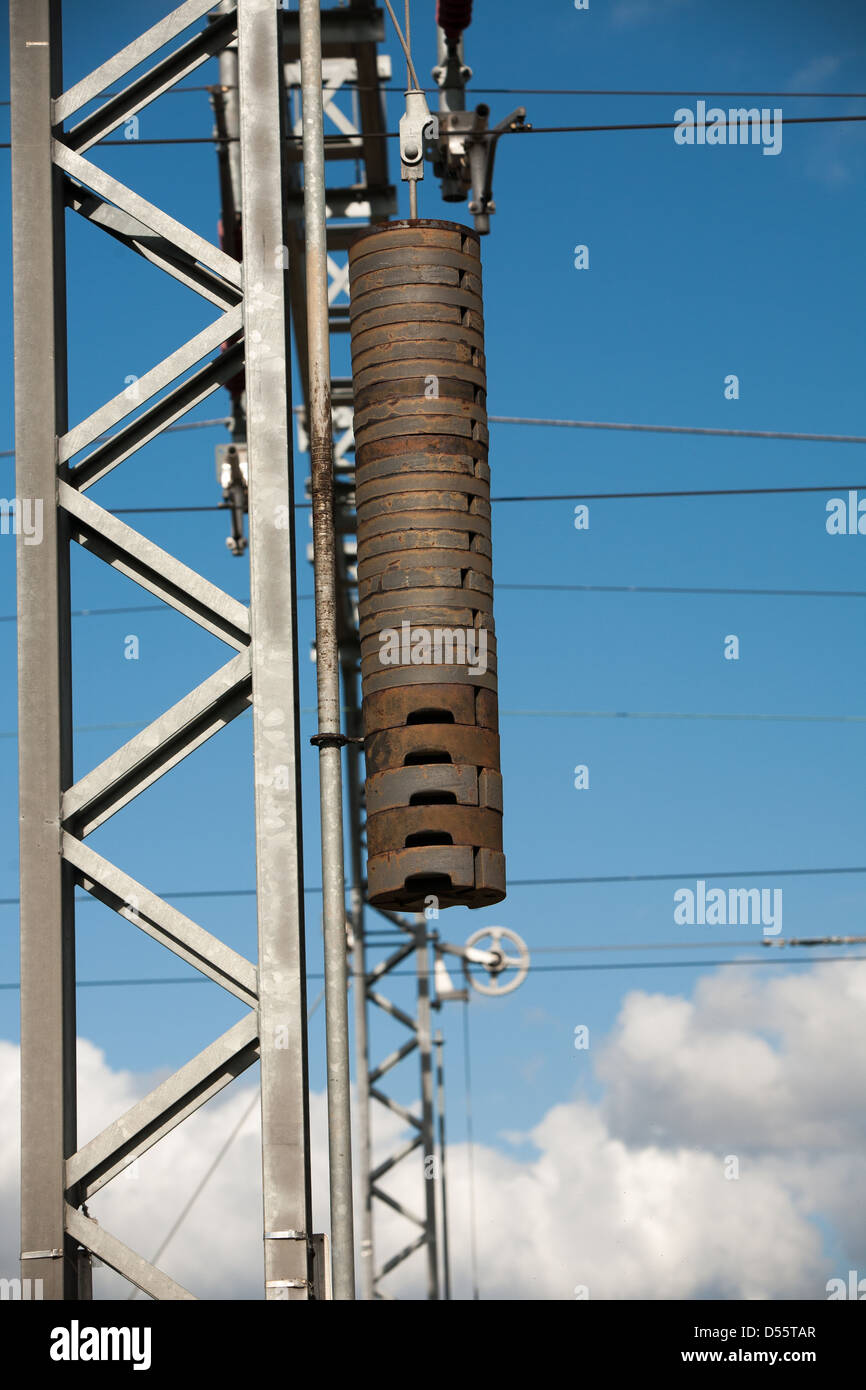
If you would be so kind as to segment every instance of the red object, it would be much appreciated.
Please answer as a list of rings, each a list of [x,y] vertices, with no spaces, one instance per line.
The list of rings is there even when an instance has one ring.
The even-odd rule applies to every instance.
[[[472,8],[472,0],[437,0],[436,22],[443,29],[448,40],[452,42],[458,41],[462,33],[471,24]]]

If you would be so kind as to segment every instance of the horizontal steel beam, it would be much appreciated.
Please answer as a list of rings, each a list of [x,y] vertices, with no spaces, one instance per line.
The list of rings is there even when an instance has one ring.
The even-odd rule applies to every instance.
[[[324,57],[353,57],[358,44],[375,44],[383,42],[385,37],[384,10],[372,9],[366,14],[360,14],[349,9],[322,9],[321,20],[322,53]],[[297,61],[300,56],[300,22],[298,13],[285,12],[283,18],[283,61]]]
[[[252,1011],[80,1149],[66,1162],[66,1181],[69,1200],[79,1204],[84,1202],[254,1063],[259,1053],[256,1012]]]
[[[365,219],[365,223],[389,216],[396,210],[396,188],[390,185],[378,188],[360,184],[354,186],[338,188],[327,188],[326,193],[326,211],[328,218],[342,218]],[[302,219],[304,210],[303,191],[289,194],[287,202],[288,215],[293,219]],[[358,227],[346,229],[354,234]],[[332,229],[329,225],[328,229],[329,241]]]

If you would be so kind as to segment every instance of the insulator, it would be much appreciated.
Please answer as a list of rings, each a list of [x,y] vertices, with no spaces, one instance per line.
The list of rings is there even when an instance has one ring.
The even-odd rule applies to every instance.
[[[450,42],[456,42],[460,37],[462,33],[471,24],[472,8],[472,0],[437,0],[436,22],[442,28]]]
[[[349,249],[357,511],[359,616],[365,742],[369,900],[376,905],[420,911],[432,895],[440,906],[487,906],[505,897],[497,694],[497,648],[494,628],[486,387],[479,236],[474,231],[449,221],[415,220],[373,225],[359,233]]]

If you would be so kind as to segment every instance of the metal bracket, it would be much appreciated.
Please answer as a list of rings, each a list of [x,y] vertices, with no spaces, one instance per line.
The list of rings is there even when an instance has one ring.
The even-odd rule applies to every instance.
[[[341,748],[349,744],[362,745],[366,742],[364,737],[347,736],[335,733],[322,733],[310,737],[310,743],[317,747],[337,747]]]
[[[404,181],[423,179],[425,173],[423,169],[425,141],[437,140],[439,136],[439,119],[430,113],[425,94],[419,90],[408,90],[406,94],[406,109],[399,123],[399,134],[401,165],[401,176]]]
[[[49,1258],[54,1259],[62,1259],[64,1254],[63,1250],[55,1248],[56,1249],[23,1252],[19,1256],[20,1260],[43,1259]]]
[[[232,535],[226,539],[227,548],[236,556],[243,555],[248,543],[244,531],[244,517],[248,511],[248,468],[247,447],[245,443],[235,443],[227,445],[219,445],[216,449],[217,477],[223,490],[223,504],[232,510]]]
[[[492,192],[494,162],[499,139],[505,132],[532,129],[525,121],[526,109],[519,106],[492,129],[488,129],[489,107],[482,102],[472,111],[455,110],[442,115],[437,149],[432,157],[435,175],[442,180],[442,192],[447,201],[460,201],[469,194],[468,210],[473,216],[476,230],[481,236],[490,232],[489,218],[496,210]]]

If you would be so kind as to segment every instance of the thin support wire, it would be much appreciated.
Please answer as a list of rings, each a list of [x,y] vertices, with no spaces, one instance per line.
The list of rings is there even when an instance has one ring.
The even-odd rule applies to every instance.
[[[254,1111],[260,1100],[260,1090],[256,1089],[249,1105],[245,1110],[199,1183],[190,1196],[154,1255],[150,1263],[156,1264],[177,1233],[193,1206]],[[324,988],[308,1012],[308,1021],[312,1018],[321,1002],[324,995]],[[139,1291],[134,1288],[127,1301],[135,1300]]]
[[[478,1273],[474,1149],[471,1082],[471,1070],[469,1020],[469,1000],[464,1005],[463,1021],[464,1063],[466,1100],[466,1123],[468,1162],[470,1219],[469,1225],[470,1241],[470,1262],[472,1285],[472,1299],[477,1302],[480,1298]]]
[[[419,90],[419,84],[408,44],[401,29],[390,0],[385,0],[385,4],[394,26],[397,36],[406,58],[407,66],[407,74],[414,90]]]

